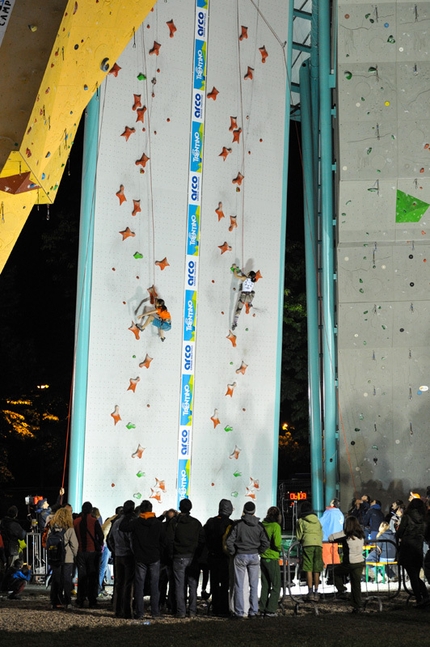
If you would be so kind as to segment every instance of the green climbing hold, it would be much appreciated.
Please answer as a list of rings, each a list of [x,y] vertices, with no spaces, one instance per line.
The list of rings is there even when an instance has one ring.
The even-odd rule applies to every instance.
[[[224,427],[224,431],[226,432],[230,432],[233,431],[233,427],[232,427],[228,425]]]
[[[140,81],[146,80],[146,75],[142,73],[140,73],[137,75],[137,79]]]
[[[368,68],[368,73],[372,74],[376,74],[377,72],[377,68],[376,68],[372,66]]]
[[[133,494],[133,498],[137,499],[137,500],[141,499],[142,495],[142,494],[138,492]]]
[[[231,491],[231,495],[233,498],[237,498],[238,496],[238,492],[236,491],[232,492]]]
[[[355,432],[359,432],[360,430],[360,428],[355,428],[354,430]]]
[[[397,190],[396,213],[396,222],[400,223],[403,222],[419,222],[422,217],[430,206],[429,204],[421,200],[402,191]]]
[[[363,284],[363,281],[360,277],[359,279],[359,283],[362,284]]]
[[[139,479],[140,478],[145,476],[145,472],[141,471],[138,471],[136,475]]]
[[[373,445],[372,448],[373,449],[378,450],[378,446],[377,445]]]
[[[385,330],[386,330],[386,326],[382,324],[382,329]]]
[[[359,292],[363,294],[364,293],[364,289],[362,287],[361,289],[360,287]]]
[[[238,471],[235,471],[233,474],[234,477],[238,477],[242,475],[242,473]]]
[[[139,252],[137,252],[133,255],[135,259],[143,259],[143,255]]]
[[[133,423],[129,422],[128,424],[127,422],[126,428],[130,430],[131,429],[135,429],[136,427],[137,426]]]
[[[370,155],[372,151],[372,147],[369,147],[367,150],[367,155]]]
[[[396,42],[393,36],[391,35],[390,35],[387,40],[387,44],[388,43],[392,44]]]
[[[362,313],[364,314],[368,314],[368,310],[367,310]]]
[[[345,71],[344,73],[344,77],[348,80],[350,80],[352,77],[352,73],[349,71]]]

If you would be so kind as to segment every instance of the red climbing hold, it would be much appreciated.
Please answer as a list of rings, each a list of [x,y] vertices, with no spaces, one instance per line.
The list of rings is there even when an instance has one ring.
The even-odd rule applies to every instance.
[[[161,45],[155,41],[154,42],[152,49],[149,52],[150,55],[156,54],[154,55],[158,56],[159,54],[159,52]]]
[[[225,217],[225,216],[222,209],[223,206],[221,201],[220,203],[219,201],[217,209],[215,209],[215,213],[216,213],[218,217],[218,221]]]
[[[135,128],[131,128],[127,126],[126,125],[124,132],[120,135],[125,138],[125,139],[127,142],[129,138],[134,132],[135,134]]]
[[[169,37],[172,38],[173,38],[175,33],[177,30],[177,29],[174,23],[173,19],[166,22],[166,23],[169,29]]]
[[[263,65],[265,63],[268,57],[268,53],[265,47],[265,46],[259,48],[260,53],[261,53],[262,61]]]
[[[120,205],[121,205],[126,201],[126,197],[124,193],[124,185],[121,184],[118,192],[116,192],[116,196],[118,197]]]
[[[241,28],[241,33],[239,36],[239,40],[241,41],[248,38],[248,27],[242,25]]]
[[[134,102],[131,109],[135,111],[138,108],[142,106],[141,101],[141,95],[139,94],[134,94]]]
[[[230,225],[228,229],[230,232],[233,231],[234,228],[237,228],[237,216],[235,215],[230,215]]]
[[[243,129],[239,128],[235,130],[233,130],[233,136],[232,143],[234,143],[235,142],[240,143],[240,137],[242,130]]]
[[[227,157],[232,151],[232,149],[230,148],[226,148],[225,145],[222,149],[222,152],[218,155],[223,158],[223,161],[225,161]]]
[[[109,71],[108,74],[112,75],[117,78],[119,71],[122,69],[116,62]],[[56,54],[57,56],[57,53]]]
[[[242,182],[244,178],[244,176],[239,172],[235,178],[232,181],[233,184],[238,184],[236,185],[241,186]]]
[[[221,254],[223,254],[228,251],[232,251],[232,247],[227,244],[229,243],[225,242],[224,243],[224,244],[220,246],[218,246],[221,251]]]
[[[134,216],[141,212],[140,201],[141,200],[133,200],[133,205],[134,207],[131,215]]]
[[[254,68],[253,68],[249,66],[248,65],[247,72],[244,76],[244,80],[252,80],[253,78],[253,74]]]
[[[145,114],[147,110],[146,106],[141,107],[143,108],[138,108],[136,111],[137,115],[136,120],[136,122],[140,122],[144,123],[144,120]]]
[[[141,165],[143,169],[145,168],[147,163],[150,159],[144,152],[139,160],[136,160],[135,165],[137,166]]]
[[[213,99],[215,101],[217,98],[217,94],[218,96],[219,92],[216,88],[215,86],[214,86],[211,91],[211,92],[207,94],[207,98],[209,99]]]
[[[229,131],[233,131],[238,128],[237,119],[237,117],[230,116],[230,124]]]
[[[225,338],[229,339],[229,341],[231,341],[233,347],[236,347],[236,335],[231,331],[229,331],[229,335]]]
[[[166,256],[163,260],[159,261],[155,261],[155,265],[159,266],[162,271],[168,266],[170,266],[169,261],[168,263]]]
[[[119,232],[122,236],[123,241],[127,239],[129,237],[135,237],[135,232],[131,231],[129,227],[126,227],[126,229],[122,231]]]

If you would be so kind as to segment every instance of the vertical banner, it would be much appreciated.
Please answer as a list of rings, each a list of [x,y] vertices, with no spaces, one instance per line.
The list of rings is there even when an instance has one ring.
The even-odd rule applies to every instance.
[[[1,46],[10,18],[12,11],[14,6],[15,0],[0,0],[0,46]]]
[[[189,178],[187,223],[186,266],[184,288],[184,302],[181,379],[181,393],[178,448],[178,506],[181,499],[189,497],[191,472],[191,457],[194,397],[194,365],[196,322],[200,220],[204,132],[205,123],[204,117],[206,82],[206,73],[208,0],[196,0],[195,9],[194,58],[193,75],[193,95],[190,136]]]

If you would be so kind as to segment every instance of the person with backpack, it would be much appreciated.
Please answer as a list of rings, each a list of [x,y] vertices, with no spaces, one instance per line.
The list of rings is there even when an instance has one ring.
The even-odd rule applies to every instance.
[[[85,600],[88,598],[90,608],[97,608],[98,586],[98,579],[100,559],[103,542],[103,532],[100,524],[92,514],[93,507],[90,502],[84,502],[82,506],[82,510],[80,514],[74,521],[74,527],[78,540],[79,546],[76,560],[78,569],[78,588],[76,604],[78,608],[83,608]]]
[[[47,561],[51,569],[50,594],[51,609],[57,609],[62,607],[68,609],[71,603],[71,593],[73,586],[72,582],[74,561],[77,556],[79,546],[77,537],[74,529],[72,515],[69,508],[60,508],[50,521],[46,544]]]

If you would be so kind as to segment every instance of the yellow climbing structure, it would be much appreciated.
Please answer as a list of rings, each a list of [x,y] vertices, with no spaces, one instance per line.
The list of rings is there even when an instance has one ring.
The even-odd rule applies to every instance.
[[[0,5],[0,59],[1,81],[0,106],[0,268],[1,272],[33,206],[54,201],[76,132],[82,112],[112,66],[154,5],[157,0],[51,0],[43,3],[44,9],[32,0],[4,0]]]

